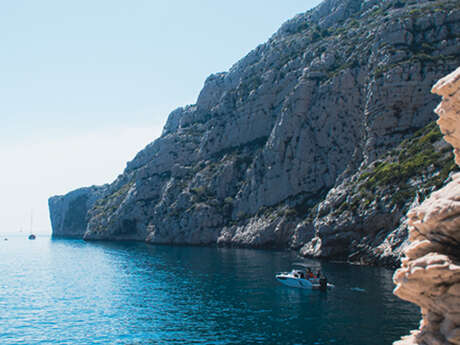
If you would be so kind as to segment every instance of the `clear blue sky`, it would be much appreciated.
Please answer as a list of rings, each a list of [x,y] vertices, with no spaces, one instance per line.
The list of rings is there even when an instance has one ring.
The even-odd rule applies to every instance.
[[[2,47],[0,58],[0,150],[3,162],[0,174],[0,217],[0,233],[13,232],[21,228],[28,232],[31,212],[34,219],[34,228],[38,232],[50,232],[47,209],[47,196],[64,193],[80,186],[110,182],[122,171],[127,160],[132,159],[135,153],[158,136],[169,112],[178,107],[195,102],[204,81],[209,74],[227,70],[252,49],[269,38],[284,21],[317,5],[321,1],[277,0],[190,1],[92,0],[66,1],[58,0],[0,1],[0,40]]]

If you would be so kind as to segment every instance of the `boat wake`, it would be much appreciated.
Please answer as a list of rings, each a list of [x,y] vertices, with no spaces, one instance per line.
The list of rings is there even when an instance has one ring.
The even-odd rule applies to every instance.
[[[358,292],[366,292],[366,290],[358,287],[353,287],[351,288],[350,289],[350,290]]]

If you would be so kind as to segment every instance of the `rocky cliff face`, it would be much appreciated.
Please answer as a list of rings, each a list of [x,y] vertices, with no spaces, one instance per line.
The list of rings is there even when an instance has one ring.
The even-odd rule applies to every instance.
[[[448,185],[433,194],[418,207],[411,210],[408,215],[410,228],[409,232],[411,244],[405,251],[402,266],[394,275],[394,281],[397,285],[395,295],[421,306],[422,318],[419,330],[415,331],[411,335],[395,343],[400,345],[421,344],[443,344],[447,345],[460,344],[460,174],[456,174]],[[438,123],[447,141],[454,146],[457,164],[460,163],[460,68],[433,86],[433,92],[443,96],[442,102],[436,110],[440,117]]]
[[[391,179],[374,180],[363,186],[371,178],[371,173],[391,168],[400,161],[399,156],[387,157],[402,142],[434,120],[433,108],[438,99],[428,92],[434,81],[451,71],[460,63],[460,9],[456,0],[428,1],[326,0],[319,6],[286,22],[267,42],[257,47],[227,72],[213,75],[208,78],[195,104],[175,110],[170,114],[161,137],[139,152],[116,181],[98,190],[86,204],[86,215],[77,218],[86,222],[84,239],[133,239],[159,243],[217,244],[254,247],[269,246],[300,248],[304,255],[348,258],[368,262],[395,262],[407,237],[403,214],[410,203],[424,197],[417,194],[417,178],[404,171],[404,186],[395,185]],[[51,218],[60,220],[53,223],[53,232],[80,233],[85,224],[61,226],[68,217],[73,217],[73,208],[67,206],[72,194],[49,201]],[[438,155],[427,168],[426,179],[449,174],[433,163],[449,159]],[[439,153],[443,144],[439,143],[432,149]],[[393,196],[400,192],[400,201],[396,202]]]
[[[436,123],[432,122],[369,165],[363,165],[352,176],[345,178],[341,183],[330,190],[324,200],[318,205],[313,223],[317,230],[314,238],[301,248],[301,253],[308,255],[330,257],[348,255],[348,260],[363,263],[377,263],[392,265],[397,261],[407,244],[407,212],[411,207],[420,203],[434,190],[439,189],[456,169],[451,148],[443,139]]]
[[[98,186],[91,186],[93,187],[81,188],[69,193],[64,196],[57,196],[51,197],[48,201],[50,211],[52,230],[53,228],[53,236],[73,237],[82,238],[85,233],[88,221],[88,210],[92,208],[97,200],[102,196],[105,190],[106,186],[96,187]]]

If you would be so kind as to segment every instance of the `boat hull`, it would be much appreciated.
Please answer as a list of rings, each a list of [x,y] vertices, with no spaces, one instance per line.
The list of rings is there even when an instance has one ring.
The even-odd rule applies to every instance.
[[[275,276],[276,280],[284,285],[291,287],[304,289],[317,290],[325,290],[330,289],[335,287],[334,285],[329,283],[326,280],[322,283],[320,279],[315,278],[310,280],[311,279],[298,278],[300,277],[291,273],[280,273]]]
[[[306,289],[313,289],[315,288],[313,284],[308,280],[299,278],[295,278],[281,275],[277,275],[276,278],[279,282],[287,286],[292,287]]]

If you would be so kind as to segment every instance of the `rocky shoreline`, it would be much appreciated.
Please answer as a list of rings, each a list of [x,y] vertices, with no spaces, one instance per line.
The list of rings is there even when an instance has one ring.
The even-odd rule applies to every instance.
[[[442,189],[434,193],[419,206],[411,210],[408,215],[410,246],[405,250],[401,268],[394,274],[394,281],[397,286],[394,293],[401,298],[416,304],[421,307],[422,318],[419,330],[413,331],[411,335],[394,343],[395,345],[436,344],[451,345],[460,343],[460,173],[452,176],[452,181]],[[454,148],[456,164],[460,165],[460,67],[458,69],[438,82],[433,88],[433,92],[443,96],[441,104],[435,110],[440,117],[438,123],[445,138]]]
[[[79,237],[89,240],[132,240],[156,243],[293,249],[306,256],[339,259],[363,264],[396,265],[408,244],[407,209],[423,201],[430,192],[443,186],[456,169],[451,153],[433,123],[435,116],[432,110],[439,99],[428,91],[434,83],[460,65],[460,10],[455,0],[427,1],[326,0],[315,8],[288,21],[265,43],[260,45],[226,72],[211,75],[206,81],[195,104],[177,109],[170,114],[161,136],[136,155],[119,177],[110,184],[79,189],[65,195],[49,198],[49,206],[53,235]]]

